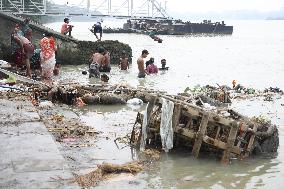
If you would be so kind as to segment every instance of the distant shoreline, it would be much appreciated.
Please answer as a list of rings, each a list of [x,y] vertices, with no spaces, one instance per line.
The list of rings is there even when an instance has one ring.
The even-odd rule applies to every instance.
[[[284,17],[274,17],[276,18],[272,17],[268,17],[270,18],[266,18],[266,20],[284,20]]]

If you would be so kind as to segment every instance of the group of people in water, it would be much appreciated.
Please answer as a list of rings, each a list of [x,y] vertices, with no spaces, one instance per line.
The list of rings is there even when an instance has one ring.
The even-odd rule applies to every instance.
[[[47,32],[44,34],[38,45],[32,44],[32,30],[29,25],[29,19],[25,19],[23,25],[17,23],[11,35],[12,57],[12,66],[21,69],[26,69],[26,73],[27,77],[32,78],[33,74],[33,71],[37,70],[44,82],[51,84],[52,82],[51,78],[55,75],[59,75],[60,64],[56,62],[56,56],[57,48],[56,41],[51,33]],[[104,47],[100,46],[95,51],[90,58],[89,62],[89,78],[101,78],[102,81],[108,82],[109,78],[107,74],[99,74],[102,72],[110,72],[111,69],[110,64],[110,53]],[[143,50],[141,55],[137,61],[139,73],[138,77],[143,79],[146,75],[158,73],[158,69],[166,70],[166,59],[161,59],[162,68],[158,68],[154,63],[154,58],[150,58],[145,65],[144,60],[149,54],[147,50]],[[118,66],[120,70],[129,70],[129,58],[126,52],[123,50],[120,57]],[[69,19],[65,17],[61,30],[61,34],[71,36],[73,26],[69,24]],[[102,37],[102,32],[101,23],[97,22],[93,27],[96,37],[99,42]],[[87,71],[81,72],[86,75]],[[97,32],[100,35],[96,35]]]
[[[147,76],[145,75],[154,74],[158,73],[158,70],[168,70],[169,67],[166,67],[166,59],[162,59],[161,62],[162,67],[160,68],[157,67],[154,63],[154,58],[150,58],[144,65],[144,59],[147,58],[148,54],[149,54],[148,50],[143,50],[140,56],[137,61],[138,68],[139,72],[138,74],[138,78],[144,78]],[[145,67],[146,65],[146,69]]]

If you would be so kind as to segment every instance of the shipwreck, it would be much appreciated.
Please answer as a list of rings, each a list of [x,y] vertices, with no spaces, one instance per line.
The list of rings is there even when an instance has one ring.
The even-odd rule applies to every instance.
[[[158,35],[178,35],[201,34],[233,34],[233,26],[227,26],[224,21],[218,22],[213,22],[210,20],[204,20],[200,23],[194,23],[189,21],[185,22],[178,20],[167,20],[141,19],[131,19],[124,23],[122,28],[104,28],[103,33],[133,33],[148,34],[153,31]],[[95,32],[92,29],[91,32]]]

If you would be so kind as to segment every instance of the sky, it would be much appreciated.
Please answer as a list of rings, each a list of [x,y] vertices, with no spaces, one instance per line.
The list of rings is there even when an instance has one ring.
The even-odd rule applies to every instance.
[[[265,12],[266,11],[276,11],[284,8],[284,0],[167,0],[167,7],[168,11],[173,12],[185,13],[188,12],[198,13],[213,12],[231,11],[242,10],[249,10]]]
[[[173,12],[181,12],[179,13],[192,12],[196,13],[198,12],[202,13],[207,12],[217,12],[237,10],[248,10],[267,11],[271,11],[278,10],[284,7],[284,0],[157,0],[159,2],[164,6],[166,1],[167,6],[167,10]],[[80,4],[81,1],[83,4],[87,4],[83,0],[52,0],[56,3],[63,4],[69,1],[69,4]],[[100,4],[107,0],[91,0],[91,4]],[[111,0],[113,4],[122,4],[127,0]],[[133,0],[134,4],[139,4],[139,5],[145,1],[141,0]]]
[[[284,0],[155,0],[161,3],[161,5],[167,9],[168,16],[176,18],[186,19],[191,18],[198,19],[199,17],[206,18],[206,17],[216,19],[224,18],[235,19],[264,19],[268,17],[284,17]],[[113,6],[112,10],[120,10],[125,12],[125,15],[127,15],[127,0],[111,0],[112,6]],[[65,4],[77,6],[81,4],[82,6],[87,7],[87,0],[51,0],[57,4]],[[90,0],[91,4],[91,10],[93,10],[103,3],[103,6],[107,7],[107,0]],[[134,11],[138,7],[144,7],[142,8],[147,9],[147,0],[133,0],[134,4]],[[124,10],[121,9],[121,5],[124,3]],[[99,11],[103,9],[102,8],[97,10]],[[147,13],[147,10],[143,11]],[[106,13],[105,12],[101,11],[102,13]],[[105,11],[108,9],[106,7]]]

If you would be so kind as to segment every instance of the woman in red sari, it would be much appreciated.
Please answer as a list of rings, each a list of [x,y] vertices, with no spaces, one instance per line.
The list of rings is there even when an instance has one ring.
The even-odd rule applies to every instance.
[[[56,46],[55,39],[53,38],[51,33],[46,33],[44,38],[40,40],[41,54],[41,61],[42,75],[44,82],[48,83],[46,84],[51,84],[51,78],[53,75],[53,71],[56,63],[55,56]]]

